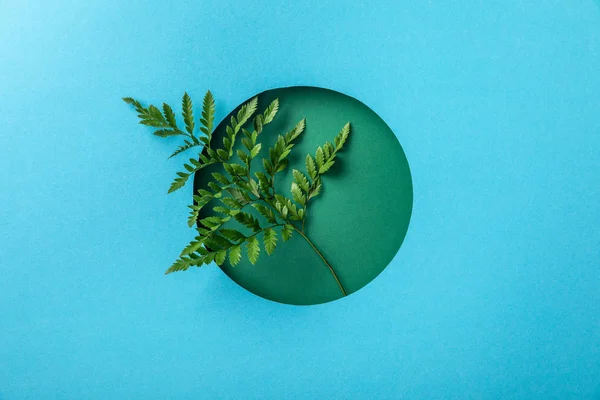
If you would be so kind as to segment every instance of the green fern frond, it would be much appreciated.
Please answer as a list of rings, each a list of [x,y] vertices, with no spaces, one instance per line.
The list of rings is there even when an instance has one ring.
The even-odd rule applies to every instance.
[[[251,237],[247,240],[246,245],[248,258],[251,264],[255,265],[259,257],[260,251],[260,245],[258,239],[255,237]]]
[[[307,178],[303,173],[298,170],[294,169],[293,172],[293,176],[294,180],[296,183],[305,193],[309,191],[309,183]]]
[[[172,109],[168,104],[164,103],[163,104],[163,113],[167,122],[172,128],[179,130],[177,126],[175,114]]]
[[[254,97],[248,102],[244,104],[238,112],[237,117],[237,123],[235,124],[236,130],[239,130],[252,116],[256,111],[258,103],[258,98]]]
[[[273,121],[279,109],[279,99],[274,99],[271,103],[266,109],[263,114],[263,117],[262,124],[265,125]]]
[[[239,244],[231,247],[229,251],[229,261],[232,266],[236,266],[240,261],[241,259],[241,255],[242,251],[241,244]]]
[[[195,126],[193,112],[193,104],[191,98],[185,91],[182,100],[182,114],[186,128],[186,130],[191,137],[195,136],[194,135],[194,130]]]
[[[263,238],[266,254],[271,255],[275,249],[275,248],[277,244],[277,234],[272,228],[268,228],[263,231]]]
[[[185,130],[179,130],[173,109],[166,103],[162,103],[162,110],[152,105],[145,107],[138,101],[130,97],[124,97],[124,101],[135,108],[141,124],[155,128],[154,135],[161,137],[187,136],[171,157],[194,147],[203,147],[197,158],[191,158],[183,164],[183,171],[179,172],[169,189],[169,193],[183,187],[190,177],[208,165],[220,164],[226,174],[215,171],[211,173],[213,181],[205,182],[193,197],[194,202],[191,206],[187,225],[196,229],[197,235],[182,251],[180,256],[165,273],[184,271],[191,267],[211,264],[223,265],[227,260],[232,267],[240,263],[244,249],[250,264],[257,264],[261,250],[261,241],[268,256],[276,250],[279,233],[283,242],[289,241],[295,231],[311,244],[312,248],[325,260],[307,236],[304,227],[310,201],[322,191],[323,184],[321,176],[330,170],[334,165],[337,154],[347,142],[350,132],[350,123],[346,124],[334,138],[333,143],[327,142],[317,148],[314,157],[310,154],[305,157],[306,174],[296,169],[292,169],[291,197],[278,193],[275,176],[289,167],[289,157],[299,136],[305,131],[306,122],[303,118],[290,131],[278,136],[275,143],[261,160],[265,172],[252,172],[252,161],[261,155],[262,145],[258,140],[264,126],[272,122],[278,113],[280,104],[278,99],[273,100],[262,113],[257,113],[258,101],[256,96],[241,106],[235,115],[231,115],[226,125],[221,148],[212,147],[215,112],[215,102],[211,92],[207,91],[203,99],[200,123],[200,137],[196,136],[192,100],[185,91],[181,104]],[[244,209],[250,205],[259,215],[260,220]],[[325,261],[344,294],[346,293],[330,265]],[[230,221],[240,228],[250,230],[247,235],[233,226],[228,225]],[[253,118],[254,131],[247,130],[246,124]],[[212,213],[202,216],[201,211],[210,205]],[[239,131],[243,148],[236,149]],[[239,162],[232,159],[235,150]]]
[[[287,224],[283,226],[282,225],[282,229],[281,236],[282,234],[282,239],[284,242],[289,240],[292,236],[293,231],[294,229],[292,225],[288,224]]]
[[[215,110],[216,109],[214,99],[212,94],[210,90],[208,90],[205,95],[203,100],[202,117],[200,120],[203,126],[199,129],[204,133],[208,139],[207,145],[209,145],[213,130]]]

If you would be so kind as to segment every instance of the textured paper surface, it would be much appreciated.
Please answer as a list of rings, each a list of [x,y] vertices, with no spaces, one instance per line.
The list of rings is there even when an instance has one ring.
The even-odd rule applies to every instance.
[[[266,126],[259,139],[263,144],[261,152],[252,165],[252,171],[263,171],[260,158],[266,157],[278,134],[284,134],[300,120],[306,117],[306,128],[289,156],[290,166],[277,176],[276,185],[277,192],[289,196],[293,168],[305,172],[305,157],[327,141],[331,142],[346,122],[351,122],[351,131],[348,141],[336,158],[335,165],[322,177],[323,189],[321,194],[309,202],[306,233],[332,265],[348,293],[357,291],[376,277],[390,262],[399,248],[407,231],[412,208],[412,185],[408,162],[397,138],[381,118],[364,104],[346,95],[330,90],[312,87],[293,87],[267,91],[259,95],[259,110],[264,109],[275,97],[280,99],[280,109],[274,121]],[[252,292],[268,299],[291,304],[313,304],[338,299],[342,294],[328,268],[302,237],[295,232],[292,239],[285,243],[280,241],[274,253],[269,256],[262,250],[258,263],[254,266],[245,259],[235,267],[226,265],[222,268],[233,280]],[[202,170],[195,176],[195,189],[204,188],[211,179],[210,173],[223,170],[220,166]],[[221,143],[225,127],[229,120],[228,115],[214,132],[213,143]],[[265,221],[259,213],[253,212],[256,217]],[[228,226],[241,227],[237,222]],[[238,148],[244,147],[238,142]]]

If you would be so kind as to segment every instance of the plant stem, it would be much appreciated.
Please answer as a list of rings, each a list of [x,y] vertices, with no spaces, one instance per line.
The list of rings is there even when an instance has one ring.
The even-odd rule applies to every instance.
[[[292,223],[292,226],[307,242],[320,257],[327,266],[344,296],[347,296],[347,292],[346,292],[337,275],[330,263],[326,259],[323,255],[316,247],[313,243],[306,235],[303,231],[299,229],[294,225]]]

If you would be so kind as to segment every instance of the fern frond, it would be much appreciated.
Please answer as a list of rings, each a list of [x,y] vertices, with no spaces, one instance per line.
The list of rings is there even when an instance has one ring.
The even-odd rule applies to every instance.
[[[182,100],[182,115],[185,123],[186,129],[190,137],[194,137],[194,130],[195,126],[193,112],[193,104],[191,98],[185,91]]]
[[[256,232],[260,231],[261,229],[259,222],[255,217],[245,212],[239,212],[234,216],[235,220],[239,222],[241,224],[251,229]]]
[[[256,111],[258,103],[258,98],[254,97],[248,102],[243,105],[238,112],[237,117],[237,123],[231,125],[234,125],[236,130],[239,130],[252,116]]]
[[[186,139],[185,141],[184,139],[184,145],[182,145],[174,152],[168,157],[169,159],[176,156],[181,153],[191,148],[201,145],[202,144],[198,142],[194,142]]]
[[[176,130],[170,129],[160,129],[153,132],[154,135],[157,136],[164,138],[166,137],[173,136],[181,135],[181,133]]]
[[[262,124],[265,125],[273,121],[279,109],[279,99],[277,98],[271,102],[269,106],[265,109],[264,114],[263,112]]]
[[[209,143],[212,136],[214,120],[215,110],[215,104],[213,96],[210,90],[208,90],[203,99],[202,117],[200,120],[203,126],[199,129],[204,133],[208,139]]]
[[[254,265],[257,261],[259,257],[260,251],[260,247],[258,239],[254,236],[249,238],[246,242],[248,259],[249,259],[250,263]]]
[[[304,132],[305,126],[305,119],[302,119],[293,129],[286,134],[285,139],[287,144],[289,144],[295,140],[300,134]]]
[[[276,174],[282,171],[287,167],[288,163],[287,157],[291,151],[294,145],[294,140],[304,131],[305,125],[305,119],[302,119],[297,123],[295,127],[284,135],[279,135],[274,146],[269,149],[269,159],[263,159],[263,166],[267,174],[273,178]]]
[[[313,180],[317,178],[317,171],[314,159],[312,157],[309,153],[306,157],[305,163],[307,171],[311,179],[313,179]]]
[[[176,128],[171,126],[165,117],[157,107],[150,105],[146,108],[138,101],[130,97],[126,97],[122,99],[128,104],[133,105],[138,114],[138,118],[140,119],[139,123],[143,125],[152,127],[157,128]]]
[[[197,255],[193,253],[187,256],[183,256],[178,259],[166,270],[165,274],[168,274],[179,271],[184,271],[188,269],[192,266],[201,266],[204,264],[209,264],[212,260],[211,253],[207,253],[203,255]],[[214,254],[212,256],[214,259]]]
[[[309,183],[307,178],[303,173],[298,170],[294,169],[293,172],[293,176],[294,180],[299,187],[302,191],[307,192],[309,191]]]
[[[262,204],[258,203],[253,203],[252,206],[253,207],[262,215],[266,218],[267,222],[271,223],[272,224],[277,224],[276,216],[275,215],[272,209],[269,208]]]
[[[293,182],[291,186],[291,191],[294,201],[302,206],[306,205],[306,198],[305,196],[296,182]]]
[[[163,104],[163,113],[167,122],[172,128],[176,129],[180,132],[177,126],[175,115],[175,114],[172,109],[168,104],[164,103]]]
[[[217,265],[219,266],[223,264],[224,264],[227,254],[227,250],[221,250],[217,252],[216,252],[214,260]]]
[[[196,225],[197,236],[181,251],[180,256],[165,273],[188,270],[191,266],[200,266],[212,263],[223,265],[228,259],[231,266],[237,265],[241,260],[244,247],[250,263],[254,264],[258,261],[262,247],[269,256],[275,251],[280,233],[283,242],[290,240],[294,230],[311,243],[303,231],[309,201],[322,191],[321,176],[334,166],[336,155],[346,143],[350,133],[350,124],[346,124],[335,137],[332,144],[328,142],[317,148],[315,155],[307,155],[305,159],[306,174],[296,169],[292,170],[291,196],[287,197],[278,193],[275,186],[275,175],[289,167],[289,157],[299,136],[305,131],[306,124],[305,119],[300,120],[291,130],[279,136],[262,161],[265,172],[251,173],[252,160],[261,154],[262,146],[257,140],[264,126],[272,122],[279,111],[279,99],[274,99],[262,113],[257,113],[258,97],[253,98],[241,106],[235,115],[231,115],[226,126],[221,148],[215,148],[211,145],[215,116],[215,102],[211,92],[207,91],[204,97],[199,122],[201,135],[196,136],[192,98],[184,91],[181,106],[185,129],[179,129],[173,109],[164,102],[161,109],[151,105],[147,107],[131,97],[122,98],[125,102],[133,106],[137,112],[140,123],[155,128],[154,135],[164,137],[183,135],[188,138],[171,154],[170,158],[196,146],[205,146],[197,158],[191,158],[183,164],[183,171],[179,172],[169,188],[170,193],[184,186],[192,175],[209,165],[220,163],[228,176],[219,172],[211,172],[212,181],[207,182],[193,195],[194,203],[190,206],[189,227]],[[250,204],[270,226],[262,227],[260,220],[243,209]],[[237,137],[241,130],[243,148],[236,151],[239,162],[232,159]],[[250,230],[248,235],[226,225],[231,220]],[[212,204],[210,216],[200,219],[201,212],[208,204]],[[254,132],[247,130],[246,123],[253,118]],[[298,226],[289,221],[302,221]],[[220,200],[219,204],[212,203],[216,199]],[[346,294],[339,281],[342,292]]]
[[[292,225],[287,224],[283,226],[282,229],[281,236],[282,234],[282,239],[284,242],[289,240],[292,236],[293,231],[294,229]]]
[[[247,237],[240,232],[234,229],[228,228],[224,228],[219,231],[224,237],[225,237],[231,241],[234,242],[244,241]]]
[[[171,193],[183,187],[186,183],[190,175],[191,174],[181,172],[177,172],[178,177],[176,177],[170,186],[167,193]]]
[[[350,131],[350,124],[349,122],[345,124],[345,125],[340,132],[335,138],[334,142],[336,151],[338,151],[342,148],[346,141],[349,135]]]
[[[235,266],[240,262],[241,258],[241,244],[240,244],[232,246],[229,250],[229,261],[232,266]]]
[[[201,236],[197,236],[194,240],[189,243],[181,252],[181,256],[185,256],[194,253],[200,249],[203,245],[204,240]]]
[[[268,228],[263,231],[263,239],[266,253],[270,255],[272,254],[276,246],[277,242],[277,235],[275,231],[271,228]]]

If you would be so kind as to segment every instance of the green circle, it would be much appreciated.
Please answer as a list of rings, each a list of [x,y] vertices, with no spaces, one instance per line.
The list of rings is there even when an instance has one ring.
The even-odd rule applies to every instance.
[[[306,128],[289,155],[289,167],[277,175],[276,188],[278,193],[291,198],[292,169],[298,169],[306,174],[305,159],[307,154],[315,155],[316,149],[327,141],[332,142],[346,122],[351,123],[351,132],[343,149],[337,154],[334,166],[322,176],[322,192],[308,203],[305,233],[333,268],[348,295],[365,286],[384,270],[400,248],[407,231],[412,209],[413,196],[411,176],[407,159],[397,138],[384,121],[368,107],[356,99],[332,90],[314,87],[289,87],[265,91],[258,95],[259,113],[277,97],[280,102],[279,111],[273,122],[265,126],[258,140],[262,145],[261,153],[253,160],[252,171],[263,171],[261,158],[268,158],[268,149],[274,145],[278,135],[289,131],[301,118],[306,118]],[[261,252],[257,263],[253,265],[247,260],[245,247],[240,263],[233,268],[227,261],[221,268],[234,281],[254,294],[273,301],[297,305],[308,305],[329,302],[344,296],[329,268],[303,237],[294,231],[290,240],[284,243],[278,234],[277,246],[272,255],[266,255],[261,236]],[[194,194],[213,180],[211,173],[218,171],[224,173],[218,163],[197,172],[194,181]],[[221,146],[230,117],[236,114],[241,104],[227,116],[215,130],[212,140],[213,146]],[[245,207],[249,212],[258,218],[263,226],[269,225],[262,216],[251,207]],[[214,214],[210,205],[202,210],[201,218]],[[229,221],[226,226],[248,231],[235,221]],[[238,137],[236,148],[243,148]]]

